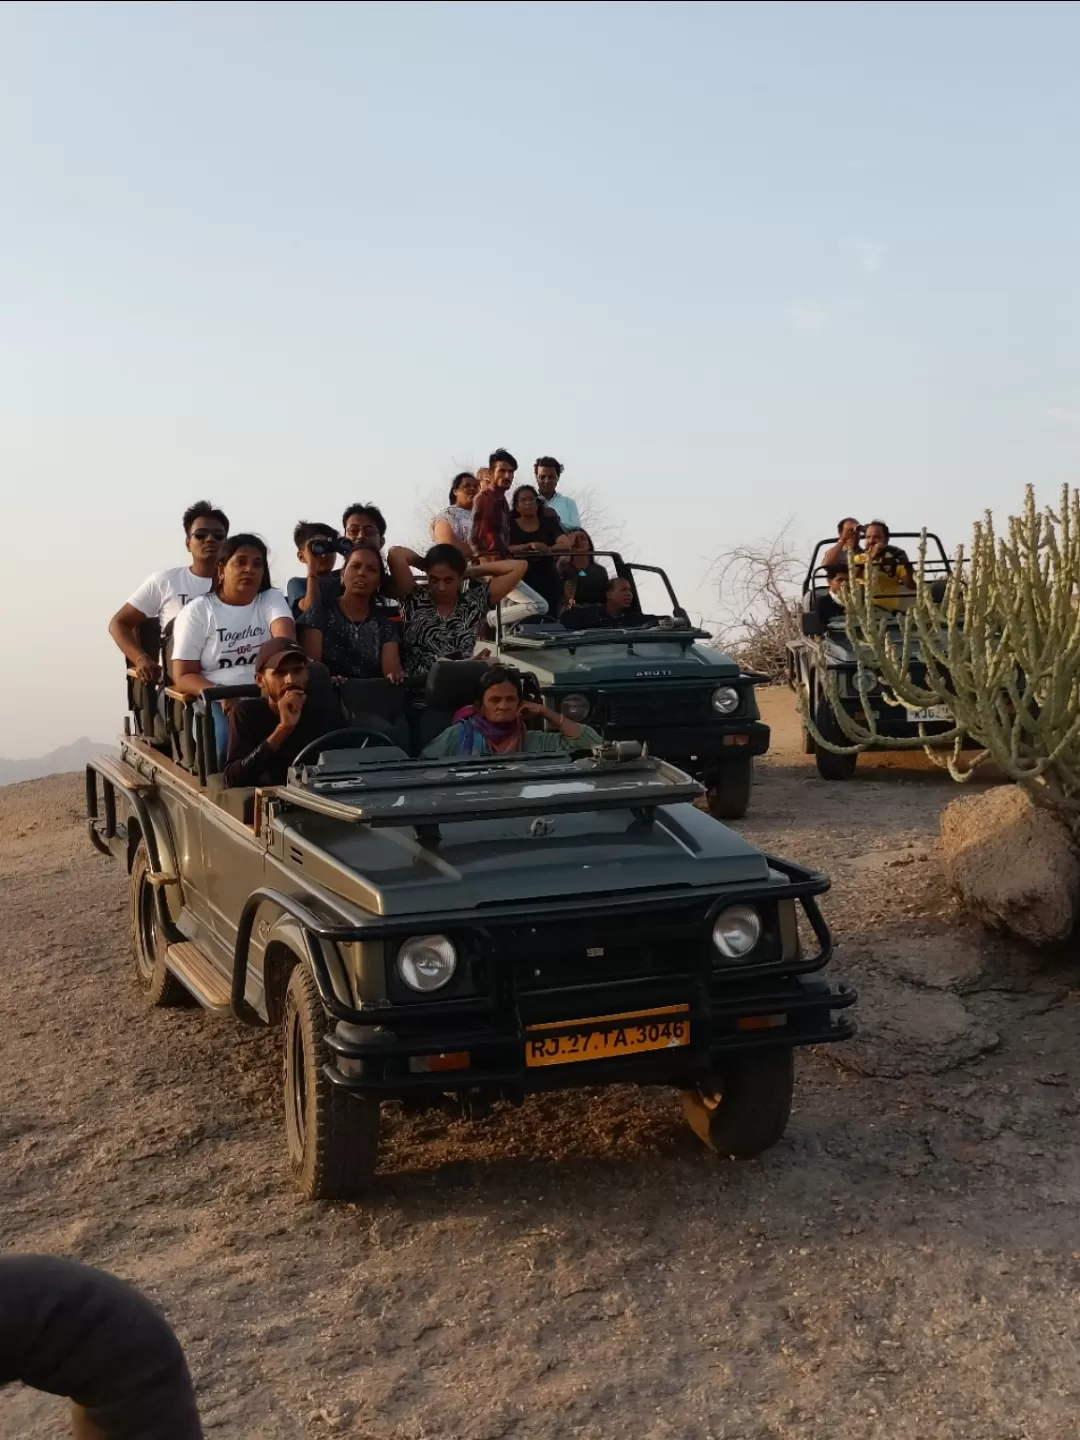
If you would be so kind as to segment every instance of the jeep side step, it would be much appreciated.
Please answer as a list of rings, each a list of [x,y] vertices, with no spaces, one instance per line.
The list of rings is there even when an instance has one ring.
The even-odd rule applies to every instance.
[[[167,967],[188,990],[203,1008],[216,1015],[227,1016],[231,1015],[230,996],[230,980],[220,972],[194,943],[185,942],[169,945],[167,952]]]

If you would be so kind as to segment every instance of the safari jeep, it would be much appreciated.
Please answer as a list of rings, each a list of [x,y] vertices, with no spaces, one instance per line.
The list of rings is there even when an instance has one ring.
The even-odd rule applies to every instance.
[[[841,706],[860,724],[867,722],[866,705],[871,707],[882,743],[865,747],[870,750],[888,749],[890,738],[907,738],[921,732],[932,744],[933,736],[951,731],[954,720],[944,704],[925,710],[908,710],[891,702],[870,658],[855,654],[842,614],[833,613],[827,576],[820,558],[836,541],[835,537],[817,542],[802,585],[802,638],[789,643],[787,651],[788,682],[796,692],[801,692],[818,733],[841,747],[852,744],[836,717],[826,691],[826,673],[835,680]],[[809,728],[803,723],[803,752],[815,755],[818,773],[824,780],[847,781],[855,774],[858,753],[838,754],[817,745]],[[928,532],[925,574],[931,585],[943,587],[952,568],[938,535]],[[891,541],[920,545],[921,533],[893,533]],[[912,653],[912,679],[922,684],[921,664],[917,650]],[[902,617],[897,613],[896,624],[898,633]]]
[[[291,1173],[310,1198],[358,1197],[374,1180],[382,1105],[446,1106],[477,1117],[499,1101],[519,1106],[530,1092],[625,1083],[676,1087],[696,1133],[723,1156],[752,1157],[778,1142],[784,1131],[792,1099],[794,1047],[844,1039],[854,1031],[845,1014],[855,994],[822,978],[832,946],[816,900],[829,886],[826,877],[761,853],[694,805],[702,786],[635,744],[607,744],[585,755],[514,755],[432,762],[410,758],[377,721],[353,723],[307,747],[279,788],[229,789],[223,785],[207,703],[250,693],[240,687],[174,700],[169,722],[186,736],[125,733],[117,757],[102,755],[86,768],[89,839],[130,871],[134,978],[152,1006],[196,1002],[216,1017],[284,1030],[284,1135]],[[452,708],[465,662],[441,662],[428,677],[428,706]]]
[[[572,719],[586,722],[608,741],[635,740],[645,744],[649,753],[670,761],[702,781],[710,814],[721,820],[745,816],[752,791],[754,758],[767,752],[771,730],[760,718],[754,685],[766,677],[744,672],[724,652],[703,644],[710,634],[693,626],[679,603],[666,573],[659,567],[625,562],[616,552],[595,552],[594,558],[630,582],[642,610],[655,605],[659,625],[575,630],[554,619],[498,631],[496,657],[534,675],[546,703]]]

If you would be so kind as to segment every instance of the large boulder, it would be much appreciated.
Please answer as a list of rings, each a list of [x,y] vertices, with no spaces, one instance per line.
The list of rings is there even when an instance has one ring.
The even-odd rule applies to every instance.
[[[1021,786],[999,786],[980,795],[960,798],[946,807],[940,821],[947,880],[967,908],[984,923],[1037,946],[1060,942],[1070,935],[1080,913],[1080,862],[1067,826],[1046,809],[1038,806]]]

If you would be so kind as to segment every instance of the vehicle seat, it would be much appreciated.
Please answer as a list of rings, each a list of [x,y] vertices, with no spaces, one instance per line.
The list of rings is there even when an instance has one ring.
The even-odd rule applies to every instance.
[[[127,696],[128,710],[132,714],[135,734],[145,739],[166,754],[170,753],[169,739],[162,706],[158,703],[162,684],[139,680],[129,673],[127,677]],[[137,631],[139,643],[144,652],[157,662],[162,663],[162,634],[159,620],[155,617],[143,620]]]
[[[452,724],[454,714],[463,707],[476,701],[481,677],[491,666],[492,662],[488,659],[436,661],[427,674],[422,702],[412,708],[409,714],[410,748],[411,755],[418,756],[427,745]]]
[[[382,722],[388,737],[403,750],[408,751],[410,743],[409,725],[405,715],[406,692],[404,686],[393,684],[381,678],[366,680],[346,680],[339,689],[338,695],[344,716],[343,724],[347,726],[363,724],[373,716]]]
[[[827,586],[815,586],[803,596],[803,610],[807,613],[812,613],[823,619],[834,613],[831,607],[836,605],[835,598]]]

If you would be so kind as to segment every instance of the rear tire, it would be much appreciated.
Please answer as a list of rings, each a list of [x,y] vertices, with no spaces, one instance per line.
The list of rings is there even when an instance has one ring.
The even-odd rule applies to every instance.
[[[379,1143],[380,1109],[378,1100],[350,1094],[332,1083],[323,1070],[331,1055],[325,1041],[327,1019],[309,968],[298,960],[291,973],[286,992],[284,1012],[284,1098],[286,1143],[290,1172],[301,1193],[310,1200],[344,1200],[358,1198],[370,1188],[376,1169]]]
[[[751,1159],[775,1145],[783,1136],[790,1114],[794,1085],[793,1049],[781,1048],[731,1057],[716,1078],[715,1089],[682,1091],[683,1113],[697,1136],[717,1154],[735,1159]]]
[[[828,781],[848,781],[852,779],[857,767],[858,753],[837,754],[815,743],[814,752],[819,776]],[[814,723],[823,738],[839,745],[845,745],[851,743],[844,733],[826,697],[820,695],[814,711]]]
[[[752,791],[754,775],[753,755],[737,755],[722,761],[707,773],[705,781],[707,789],[707,806],[711,815],[720,820],[739,819],[744,817],[748,808]]]
[[[134,856],[131,873],[132,940],[135,981],[151,1005],[157,1007],[176,1007],[190,1003],[190,993],[166,967],[167,941],[161,932],[155,889],[149,878],[152,871],[145,841],[140,840]]]

